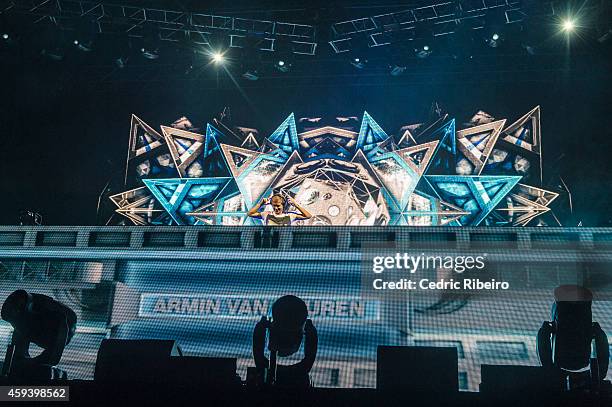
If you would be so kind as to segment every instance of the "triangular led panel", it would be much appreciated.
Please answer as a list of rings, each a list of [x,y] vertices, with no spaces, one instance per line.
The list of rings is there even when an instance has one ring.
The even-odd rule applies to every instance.
[[[160,134],[134,114],[133,113],[131,120],[130,135],[128,155],[128,159],[134,158],[149,152],[165,144],[164,138]]]
[[[330,137],[323,137],[321,141],[320,141],[307,151],[303,154],[306,160],[317,158],[316,159],[326,158],[337,159],[348,159],[352,155],[346,148],[342,147],[339,143],[335,141]]]
[[[459,175],[479,175],[483,169],[505,123],[505,119],[461,130],[456,132],[457,158],[455,172]]]
[[[428,166],[439,144],[439,141],[431,141],[431,142],[409,147],[395,151],[398,154],[403,158],[406,162],[417,174],[422,175],[426,172]]]
[[[402,214],[402,216],[398,224],[402,225],[417,226],[436,226],[459,225],[458,220],[463,216],[471,214],[458,207],[421,192],[415,191],[411,196],[408,204]]]
[[[252,132],[249,132],[249,133],[246,138],[242,142],[240,147],[247,149],[256,150],[260,147],[260,146]]]
[[[203,153],[204,149],[205,136],[196,133],[165,126],[161,126],[162,130],[180,177],[201,177],[203,175],[203,169],[202,160],[204,157]]]
[[[262,153],[253,150],[222,144],[221,147],[223,154],[233,177],[239,177],[242,172]]]
[[[465,226],[478,226],[521,179],[517,176],[480,176],[426,175],[425,178],[438,196],[443,200],[471,214],[460,218],[461,224]]]
[[[218,177],[220,178],[179,179],[143,180],[145,184],[164,208],[177,224],[181,225],[194,224],[196,220],[187,214],[199,207],[214,200],[232,178]]]
[[[279,127],[267,138],[270,142],[276,144],[281,149],[288,154],[295,150],[299,150],[299,145],[296,125],[294,115],[292,112]]]
[[[249,208],[256,202],[267,189],[280,172],[288,158],[278,157],[268,154],[260,154],[244,169],[236,179],[237,184],[244,198],[246,203]]]
[[[365,110],[364,113],[356,145],[356,150],[361,149],[366,155],[371,150],[375,148],[377,144],[385,140],[389,137],[380,126]]]
[[[536,106],[536,107],[505,129],[503,131],[501,137],[503,140],[529,151],[537,154],[541,154],[541,141],[540,118],[540,106]]]

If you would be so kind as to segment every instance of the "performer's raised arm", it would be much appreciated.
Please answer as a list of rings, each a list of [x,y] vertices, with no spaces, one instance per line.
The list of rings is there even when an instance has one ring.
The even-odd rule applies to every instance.
[[[267,198],[263,198],[262,200],[250,209],[247,213],[249,217],[259,218],[263,218],[262,217],[261,211],[260,213],[259,210],[261,207],[269,204],[269,200]]]
[[[297,203],[296,200],[290,196],[288,198],[288,202],[294,206],[300,213],[299,214],[295,214],[295,219],[297,220],[301,220],[310,219],[312,216],[312,214],[304,208]]]

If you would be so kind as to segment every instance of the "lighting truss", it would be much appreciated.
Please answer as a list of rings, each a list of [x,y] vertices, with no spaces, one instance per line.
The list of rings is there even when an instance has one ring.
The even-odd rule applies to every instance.
[[[247,35],[255,35],[262,38],[257,47],[265,51],[276,51],[276,40],[283,38],[292,42],[293,53],[299,54],[314,55],[316,49],[315,34],[316,28],[312,25],[250,19],[174,10],[159,9],[117,4],[107,4],[96,1],[56,0],[30,0],[8,1],[0,0],[0,14],[18,14],[32,17],[30,23],[37,24],[54,23],[68,30],[74,30],[80,18],[90,18],[96,21],[99,33],[122,33],[134,38],[143,37],[143,27],[152,25],[158,29],[161,40],[177,42],[187,39],[197,44],[210,45],[209,36],[215,33],[225,33],[229,38],[230,47],[242,48]]]
[[[384,14],[339,22],[332,25],[333,40],[329,42],[336,53],[352,51],[351,39],[363,35],[367,36],[369,48],[388,45],[392,42],[388,39],[392,36],[401,39],[411,40],[414,33],[415,26],[419,23],[425,22],[432,26],[434,36],[453,34],[458,24],[464,21],[470,21],[475,30],[483,27],[486,13],[494,9],[505,9],[506,24],[513,24],[521,21],[526,17],[526,13],[521,7],[521,1],[515,0],[472,0],[470,1],[439,1],[430,5],[408,9],[399,12]],[[555,11],[553,1],[543,1],[539,7],[540,14],[553,15]]]

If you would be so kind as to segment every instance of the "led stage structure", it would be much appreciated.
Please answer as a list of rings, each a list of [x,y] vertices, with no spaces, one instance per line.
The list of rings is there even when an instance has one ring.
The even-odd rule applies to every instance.
[[[126,191],[110,196],[118,214],[137,225],[257,225],[262,221],[246,217],[247,210],[261,199],[275,192],[292,196],[314,215],[311,219],[298,222],[303,225],[394,225],[427,226],[527,226],[551,211],[550,204],[560,195],[542,187],[540,109],[539,105],[514,122],[494,118],[481,111],[459,129],[454,119],[439,111],[430,122],[405,126],[400,138],[389,134],[365,111],[360,122],[357,117],[338,117],[329,124],[323,124],[320,118],[297,118],[291,113],[274,132],[259,142],[251,131],[241,139],[228,127],[217,120],[206,126],[205,135],[180,128],[161,126],[161,131],[155,130],[133,114],[132,119],[125,177]]]

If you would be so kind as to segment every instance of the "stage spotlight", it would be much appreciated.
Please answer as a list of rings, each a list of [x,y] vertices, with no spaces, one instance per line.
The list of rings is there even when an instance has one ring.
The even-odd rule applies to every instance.
[[[217,64],[221,64],[225,62],[225,58],[223,54],[222,53],[217,51],[218,52],[213,52],[212,57],[212,61]]]
[[[433,26],[428,23],[420,23],[415,26],[414,35],[414,52],[416,57],[422,59],[429,57],[433,51],[433,45],[434,35]]]
[[[570,33],[574,31],[576,27],[575,22],[573,19],[565,19],[562,24],[562,28],[566,33]]]
[[[503,43],[506,30],[505,26],[507,21],[505,10],[501,9],[493,9],[488,11],[485,16],[484,23],[484,27],[482,31],[484,41],[490,48],[498,48]]]
[[[393,76],[399,76],[405,72],[407,68],[406,66],[402,66],[395,64],[391,65],[390,66],[390,75]]]
[[[44,28],[41,37],[42,38],[41,55],[42,55],[54,61],[60,61],[64,59],[65,53],[65,48],[68,42],[64,36],[64,32],[56,25],[51,25]]]
[[[492,48],[496,48],[500,46],[502,41],[503,40],[501,35],[495,32],[486,40],[487,45]]]
[[[85,52],[91,52],[94,48],[94,44],[100,31],[98,21],[94,19],[80,19],[77,24],[75,31],[75,35],[73,43],[78,50]]]
[[[274,43],[274,50],[276,57],[275,56],[276,61],[274,65],[275,69],[283,73],[288,73],[291,69],[292,63],[294,59],[293,56],[293,43],[285,39],[276,39]]]
[[[275,65],[275,68],[279,71],[285,73],[290,71],[291,65],[290,63],[286,62],[283,60],[278,60]]]
[[[415,55],[419,58],[423,59],[429,57],[432,53],[432,48],[430,45],[426,44],[419,47],[415,48]]]
[[[159,53],[158,49],[148,49],[144,47],[141,48],[141,53],[144,58],[151,60],[155,60],[159,58]]]
[[[126,68],[125,67],[132,56],[132,40],[125,34],[114,34],[106,37],[106,41],[102,43],[107,46],[106,48],[115,65],[120,69]]]
[[[264,316],[255,326],[253,334],[253,355],[256,368],[264,373],[260,376],[266,384],[297,388],[302,387],[310,387],[309,373],[316,359],[318,344],[318,333],[312,322],[308,317],[308,309],[306,303],[298,297],[291,295],[285,295],[274,302],[272,306],[272,316],[271,320]],[[303,356],[302,360],[292,365],[277,366],[277,357],[288,357],[297,353],[303,344]],[[270,353],[270,358],[266,357],[265,353],[266,347]]]
[[[127,65],[128,61],[128,57],[119,57],[114,60],[115,64],[118,68],[122,69]]]
[[[244,46],[239,52],[239,61],[241,61],[241,67],[242,77],[247,80],[252,81],[258,80],[261,74],[260,69],[262,65],[261,60],[261,56],[259,52],[259,47],[264,37],[257,35],[247,35],[244,40]]]
[[[356,68],[359,69],[363,69],[366,67],[367,61],[366,59],[358,57],[353,57],[350,63]]]
[[[141,44],[140,51],[143,57],[150,60],[155,60],[159,59],[160,55],[159,51],[160,47],[160,40],[161,38],[159,30],[153,23],[148,23],[143,28],[143,35]]]
[[[259,75],[258,71],[253,69],[254,70],[248,70],[242,74],[242,77],[246,79],[251,81],[255,81],[259,79]]]

